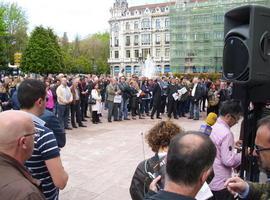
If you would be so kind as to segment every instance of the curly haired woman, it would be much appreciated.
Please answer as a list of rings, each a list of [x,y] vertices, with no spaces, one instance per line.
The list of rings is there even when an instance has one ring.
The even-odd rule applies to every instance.
[[[170,142],[173,137],[178,134],[183,134],[184,130],[180,127],[171,121],[162,121],[153,126],[146,136],[146,140],[148,144],[152,150],[155,154],[152,158],[142,161],[137,167],[133,176],[131,183],[130,190],[130,194],[133,200],[142,200],[148,191],[149,186],[153,178],[153,176],[160,168],[163,160],[167,153]]]

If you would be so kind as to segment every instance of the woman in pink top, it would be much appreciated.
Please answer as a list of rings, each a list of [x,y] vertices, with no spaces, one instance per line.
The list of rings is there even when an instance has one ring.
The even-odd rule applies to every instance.
[[[50,87],[50,82],[48,81],[45,82],[46,86],[47,95],[46,98],[46,109],[51,111],[52,113],[55,105],[53,97],[53,95],[52,91]]]
[[[238,167],[241,163],[241,153],[236,153],[235,148],[234,136],[230,129],[233,126],[238,123],[242,113],[242,109],[239,101],[231,100],[229,101],[225,101],[221,106],[220,112],[220,116],[217,121],[212,127],[212,131],[210,137],[214,143],[217,150],[217,154],[213,166],[214,173],[215,175],[209,186],[210,186],[214,196],[213,200],[234,200],[233,195],[231,195],[224,185],[227,179],[232,177],[232,173],[234,168]]]

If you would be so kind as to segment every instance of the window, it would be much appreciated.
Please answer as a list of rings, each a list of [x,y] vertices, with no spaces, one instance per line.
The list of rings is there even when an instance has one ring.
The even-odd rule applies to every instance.
[[[169,28],[170,24],[169,18],[166,18],[165,21],[165,28]]]
[[[116,37],[114,39],[114,46],[117,47],[119,46],[119,39],[120,38]]]
[[[118,59],[119,57],[119,51],[115,51],[114,54],[115,58]]]
[[[130,58],[130,50],[126,50],[126,58]]]
[[[131,74],[131,66],[126,66],[125,69],[126,74]]]
[[[169,44],[170,42],[170,35],[171,34],[167,33],[165,35],[165,44]]]
[[[140,22],[136,21],[134,23],[134,29],[137,30],[139,29],[139,23]]]
[[[160,49],[156,49],[156,58],[160,58],[160,56],[161,50]]]
[[[116,23],[114,24],[112,29],[114,30],[112,31],[118,32],[119,30],[119,25],[120,24]]]
[[[134,38],[134,45],[137,46],[139,45],[139,35],[135,35]]]
[[[148,19],[143,19],[142,22],[141,27],[142,25],[142,29],[150,29],[150,20]]]
[[[125,27],[126,25],[126,30],[130,30],[130,23],[128,22],[126,22],[126,23]]]
[[[130,46],[130,36],[126,36],[126,46]]]
[[[170,67],[170,65],[165,65],[164,68],[164,73],[168,73],[171,72]]]
[[[161,29],[161,20],[160,19],[156,19],[156,29]]]
[[[160,39],[161,41],[160,36],[159,34],[156,34],[156,44],[160,44]]]
[[[142,39],[141,37],[142,43],[142,45],[150,45],[150,38],[151,38],[150,34],[142,34]]]
[[[135,50],[134,52],[135,58],[139,58],[139,50]]]
[[[165,56],[166,58],[170,57],[170,49],[169,48],[165,48]]]
[[[150,55],[151,55],[151,51],[150,48],[145,48],[147,49],[142,49],[142,55],[143,59],[147,59],[147,56]]]

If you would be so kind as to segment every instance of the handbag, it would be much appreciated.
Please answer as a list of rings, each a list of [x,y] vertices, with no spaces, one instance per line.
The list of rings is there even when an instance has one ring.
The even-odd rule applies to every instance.
[[[88,104],[93,105],[97,104],[96,103],[96,99],[92,98],[91,94],[88,99]]]

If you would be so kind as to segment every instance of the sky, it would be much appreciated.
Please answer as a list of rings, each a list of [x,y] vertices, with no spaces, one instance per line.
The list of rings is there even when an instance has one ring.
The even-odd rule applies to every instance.
[[[73,40],[77,35],[82,39],[86,37],[91,34],[99,32],[104,32],[109,30],[109,26],[108,21],[110,17],[110,9],[115,1],[116,0],[1,0],[7,2],[16,2],[19,6],[23,8],[26,13],[29,24],[29,33],[33,30],[35,26],[42,25],[48,27],[53,28],[57,35],[62,36],[64,32],[68,33],[69,40]],[[169,0],[128,0],[129,6],[140,5],[145,4],[165,2]]]

